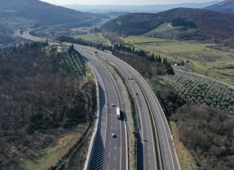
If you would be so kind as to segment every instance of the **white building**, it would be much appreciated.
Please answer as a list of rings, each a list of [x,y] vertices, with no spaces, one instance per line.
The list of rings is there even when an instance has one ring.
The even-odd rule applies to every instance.
[[[67,47],[64,45],[59,45],[57,51],[57,52],[66,53],[68,52]]]

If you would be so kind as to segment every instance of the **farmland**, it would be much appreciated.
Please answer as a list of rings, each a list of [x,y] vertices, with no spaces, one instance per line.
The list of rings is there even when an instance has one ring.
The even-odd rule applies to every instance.
[[[234,90],[229,88],[229,87],[211,79],[204,78],[204,77],[182,71],[176,70],[174,70],[175,74],[176,75],[170,75],[160,76],[161,79],[165,82],[172,86],[186,102],[195,105],[197,105],[205,103],[209,106],[215,108],[222,110],[223,110],[228,113],[233,115],[234,113]]]
[[[65,71],[69,74],[70,73],[75,73],[79,75],[80,76],[86,75],[85,74],[85,63],[82,57],[78,52],[74,51],[71,53],[58,54],[60,59],[60,63],[64,71]]]
[[[123,39],[125,44],[134,46],[137,49],[141,49],[147,51],[156,55],[160,55],[162,57],[166,57],[171,62],[179,62],[183,60],[188,60],[191,62],[187,65],[193,72],[207,76],[221,81],[229,84],[234,85],[234,72],[232,66],[234,66],[234,57],[233,52],[234,50],[230,49],[224,49],[226,50],[216,48],[216,44],[208,43],[199,43],[195,41],[180,41],[170,40],[140,36],[129,36]]]
[[[105,44],[106,46],[106,41],[102,39],[104,38],[99,34],[94,34],[96,35],[90,34],[85,34],[83,35],[77,35],[72,37],[77,38],[81,38],[87,41],[88,41],[98,44]]]

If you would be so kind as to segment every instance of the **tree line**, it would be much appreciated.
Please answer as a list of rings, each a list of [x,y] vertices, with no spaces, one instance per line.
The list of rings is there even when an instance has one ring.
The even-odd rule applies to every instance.
[[[54,50],[49,54],[46,50],[47,43],[27,43],[18,47],[9,48],[0,51],[0,139],[0,150],[1,158],[0,165],[2,169],[8,169],[14,165],[15,158],[17,155],[11,153],[10,149],[14,146],[17,152],[21,153],[19,145],[26,149],[33,139],[32,137],[35,133],[35,131],[45,129],[68,128],[78,124],[87,122],[89,119],[88,102],[89,104],[87,94],[80,88],[82,77],[72,74],[66,74],[61,68],[58,56]]]

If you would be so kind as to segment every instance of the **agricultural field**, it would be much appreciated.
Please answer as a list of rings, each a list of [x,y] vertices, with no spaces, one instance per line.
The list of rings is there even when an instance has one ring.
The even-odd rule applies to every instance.
[[[205,103],[209,106],[215,108],[222,110],[232,115],[234,115],[234,90],[230,88],[226,85],[220,83],[214,80],[205,78],[204,77],[178,70],[174,70],[175,74],[176,75],[168,75],[160,76],[160,79],[172,86],[187,103],[198,105]]]
[[[85,62],[82,57],[78,52],[74,51],[71,53],[58,54],[60,59],[60,63],[64,71],[65,70],[68,74],[71,73],[75,73],[79,75],[80,76],[85,76]]]
[[[183,60],[189,60],[188,68],[190,68],[193,72],[210,77],[215,79],[229,84],[234,86],[234,53],[233,55],[234,50],[230,49],[226,49],[225,51],[221,49],[216,48],[216,44],[210,43],[199,43],[195,41],[180,41],[170,40],[140,36],[129,36],[125,38],[122,38],[127,46],[128,44],[133,46],[137,49],[141,49],[160,56],[168,58],[168,61],[173,62],[180,62]]]
[[[85,34],[83,35],[76,35],[72,37],[77,38],[81,38],[87,41],[88,41],[98,44],[102,44],[106,45],[107,43],[106,42],[101,35],[102,34],[94,34],[96,35],[90,34]]]
[[[34,20],[22,18],[13,17],[11,18],[0,18],[0,23],[1,23],[8,26],[9,28],[13,30],[17,30],[17,29],[25,27],[29,27],[35,24],[36,22]]]

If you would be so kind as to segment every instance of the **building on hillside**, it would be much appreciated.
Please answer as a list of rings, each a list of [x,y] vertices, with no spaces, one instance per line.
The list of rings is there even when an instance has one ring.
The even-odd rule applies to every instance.
[[[67,53],[68,51],[66,46],[64,45],[59,45],[57,51],[58,52],[63,53]]]

